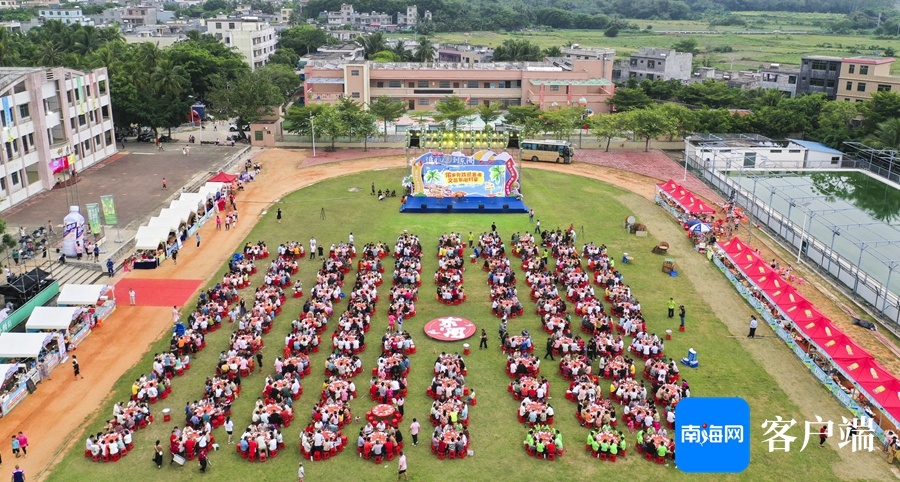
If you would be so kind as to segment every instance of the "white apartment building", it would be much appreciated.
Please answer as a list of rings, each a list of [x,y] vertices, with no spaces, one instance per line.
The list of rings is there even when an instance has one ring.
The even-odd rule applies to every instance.
[[[110,98],[108,74],[106,67],[86,72],[60,67],[0,67],[0,141],[3,145],[0,152],[0,212],[54,186],[59,181],[67,177],[67,173],[54,174],[52,166],[57,159],[67,158],[71,168],[79,172],[106,159],[117,152]]]
[[[86,26],[94,26],[94,20],[83,15],[81,8],[48,8],[39,10],[39,17],[42,22],[53,20],[59,21],[65,24],[76,24]]]
[[[12,9],[17,8],[19,7],[18,0],[0,0],[0,9]]]
[[[224,18],[220,17],[206,20],[207,33],[214,36],[226,45],[237,49],[254,70],[267,64],[269,57],[275,50],[278,39],[274,28],[268,22],[264,22],[255,17],[231,18]]]

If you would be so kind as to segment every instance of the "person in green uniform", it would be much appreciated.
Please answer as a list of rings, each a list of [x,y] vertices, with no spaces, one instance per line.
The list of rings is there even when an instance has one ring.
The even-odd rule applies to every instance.
[[[657,455],[660,457],[664,457],[666,456],[668,451],[666,446],[664,445],[666,444],[660,444],[657,448]]]
[[[543,456],[545,452],[545,446],[541,440],[539,438],[536,443],[536,451],[539,456]]]
[[[670,297],[670,300],[667,301],[668,317],[669,318],[674,318],[675,314],[676,303],[675,303],[674,299]]]

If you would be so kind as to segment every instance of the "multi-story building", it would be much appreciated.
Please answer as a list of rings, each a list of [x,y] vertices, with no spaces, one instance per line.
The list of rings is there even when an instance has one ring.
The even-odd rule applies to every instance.
[[[900,92],[900,77],[891,76],[890,71],[895,58],[873,57],[842,58],[836,100],[863,102],[869,99],[874,92],[887,91]]]
[[[122,22],[124,27],[133,27],[151,25],[155,25],[157,22],[157,8],[144,5],[139,6],[129,6],[125,7],[122,16]]]
[[[0,9],[10,9],[19,8],[19,4],[18,0],[0,0]]]
[[[333,103],[345,96],[363,103],[369,103],[374,97],[385,96],[404,102],[410,110],[433,110],[438,102],[446,97],[455,95],[464,98],[470,106],[498,103],[504,106],[517,105],[536,105],[543,109],[571,105],[581,105],[599,113],[608,111],[607,101],[615,92],[610,78],[613,58],[606,60],[575,60],[559,59],[549,62],[514,62],[461,64],[439,63],[403,63],[343,62],[332,60],[310,60],[304,68],[307,103]]]
[[[601,47],[582,47],[578,44],[572,44],[570,47],[561,47],[561,52],[566,59],[575,60],[602,60],[615,58],[615,50]]]
[[[825,93],[828,98],[833,100],[836,96],[838,82],[841,69],[842,57],[821,56],[807,56],[801,59],[800,75],[796,91],[797,94]]]
[[[19,0],[19,6],[24,7],[31,7],[35,6],[42,7],[54,6],[58,7],[60,4],[60,0]]]
[[[678,52],[673,49],[641,47],[638,52],[632,53],[628,60],[623,60],[616,66],[613,78],[618,81],[623,81],[633,78],[639,81],[644,80],[668,80],[675,79],[685,81],[691,79],[693,54]]]
[[[405,14],[401,11],[396,14],[397,19],[396,23],[399,28],[410,29],[415,29],[419,22],[419,17],[417,7],[416,5],[407,6]],[[430,11],[426,11],[426,18],[430,19],[431,15]]]
[[[772,64],[767,68],[760,69],[759,87],[765,89],[776,89],[780,91],[787,97],[795,97],[797,92],[797,85],[800,74],[799,68],[783,67],[778,64]]]
[[[360,28],[364,29],[367,27],[375,28],[393,24],[393,16],[383,12],[356,12],[352,4],[342,4],[340,10],[335,12],[324,12],[327,19],[327,24],[329,28],[338,28],[349,25],[355,28]]]
[[[117,153],[107,70],[102,68],[87,72],[60,67],[49,68],[35,67],[1,67],[0,72],[0,140],[3,144],[0,154],[0,210],[4,210],[54,186],[60,180],[57,176],[67,177],[68,172],[53,173],[53,166],[62,166],[67,161],[70,168],[79,172]]]
[[[81,8],[46,8],[39,10],[39,19],[43,22],[51,20],[59,21],[68,24],[75,24],[85,26],[94,26],[94,20],[83,15]]]
[[[206,20],[207,33],[211,34],[230,47],[235,47],[239,51],[254,70],[263,66],[268,62],[269,56],[276,50],[277,38],[275,29],[267,22],[263,22],[255,17],[231,18],[218,17]]]
[[[448,45],[440,45],[437,50],[437,58],[438,62],[473,64],[482,63],[490,60],[493,55],[494,50],[492,48],[483,46],[457,45],[446,44]]]

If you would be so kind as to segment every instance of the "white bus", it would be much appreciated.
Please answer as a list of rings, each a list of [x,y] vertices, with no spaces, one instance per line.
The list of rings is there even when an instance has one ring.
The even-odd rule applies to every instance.
[[[561,140],[537,140],[527,139],[520,142],[521,159],[533,161],[562,162],[566,164],[571,163],[575,153],[570,142]]]

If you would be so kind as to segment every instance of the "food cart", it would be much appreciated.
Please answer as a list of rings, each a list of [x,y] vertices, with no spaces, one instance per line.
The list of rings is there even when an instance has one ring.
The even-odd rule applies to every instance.
[[[61,287],[57,300],[57,306],[78,306],[82,307],[89,313],[94,316],[97,321],[102,321],[109,317],[114,310],[116,305],[115,299],[114,286],[110,285],[94,284],[66,284]]]

